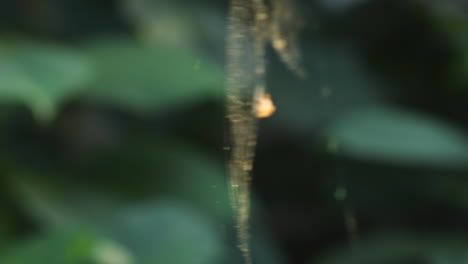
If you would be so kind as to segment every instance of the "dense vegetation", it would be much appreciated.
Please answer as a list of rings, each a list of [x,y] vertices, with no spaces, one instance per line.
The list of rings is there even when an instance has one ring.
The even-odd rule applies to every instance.
[[[94,0],[4,0],[0,5],[0,264],[202,264],[243,263],[236,246],[234,226],[226,188],[226,154],[223,149],[226,124],[223,115],[224,60],[227,1],[137,0],[132,1]],[[467,261],[468,205],[468,89],[468,24],[463,1],[355,0],[298,0],[305,27],[301,34],[302,61],[309,77],[302,81],[288,70],[270,49],[268,53],[268,86],[277,106],[277,114],[262,122],[253,185],[252,247],[254,262],[260,264],[312,263],[331,264],[402,263],[459,264]],[[357,230],[345,230],[357,222]]]

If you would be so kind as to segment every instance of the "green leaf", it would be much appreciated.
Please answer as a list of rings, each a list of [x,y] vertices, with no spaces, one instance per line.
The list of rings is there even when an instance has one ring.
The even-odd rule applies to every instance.
[[[76,51],[64,47],[56,46],[44,43],[36,43],[22,42],[18,41],[17,43],[11,43],[11,46],[0,46],[0,102],[7,103],[22,103],[27,105],[38,119],[43,122],[50,121],[54,116],[59,106],[66,98],[84,87],[91,77],[91,65],[84,55]]]
[[[404,164],[452,167],[465,167],[468,160],[468,146],[466,136],[459,131],[441,122],[422,115],[384,107],[374,107],[352,112],[344,116],[332,125],[328,135],[338,145],[336,152],[362,159],[378,161],[395,162]]]
[[[19,172],[13,173],[8,177],[10,188],[20,200],[25,209],[38,221],[47,225],[67,225],[79,219],[95,223],[97,219],[105,217],[102,213],[115,211],[132,200],[153,198],[162,196],[167,197],[176,197],[219,221],[231,220],[230,204],[228,198],[224,170],[221,160],[217,160],[212,156],[177,139],[165,138],[163,143],[139,134],[131,136],[130,141],[117,148],[89,157],[89,161],[78,168],[66,169],[60,172],[54,171],[38,173],[38,168],[22,168]]]
[[[150,47],[140,46],[129,41],[110,41],[94,43],[88,50],[95,61],[98,68],[98,75],[93,89],[89,91],[88,98],[113,105],[142,114],[171,107],[183,106],[204,100],[208,97],[220,96],[223,87],[222,78],[222,71],[205,58],[187,50],[165,46],[154,46]]]
[[[36,179],[32,175],[16,174],[11,176],[10,186],[23,208],[38,225],[48,228],[65,228],[82,225],[98,227],[108,220],[116,211],[120,210],[125,203],[122,199],[112,196],[94,192],[82,188],[78,188],[70,179],[68,183],[62,181],[58,182],[47,181],[43,179]],[[40,175],[42,178],[47,176]]]
[[[172,264],[205,264],[216,263],[222,255],[223,245],[219,232],[212,223],[205,217],[179,203],[167,200],[169,201],[149,202],[138,205],[130,207],[118,214],[110,225],[114,237],[123,244],[129,247],[138,257],[138,263],[145,264],[159,263]]]
[[[90,262],[93,258],[93,249],[97,240],[96,236],[86,230],[78,230],[71,231],[55,231],[19,244],[4,252],[0,258],[0,263],[17,264],[28,264],[32,263],[41,264],[77,264],[86,263],[101,264],[96,262]]]
[[[99,231],[101,235],[119,243],[129,250],[119,253],[123,259],[137,260],[139,264],[163,263],[172,264],[205,264],[214,263],[220,257],[224,247],[221,236],[216,228],[215,221],[198,211],[192,209],[188,204],[167,200],[148,202],[141,201],[132,203],[100,195],[85,192],[63,193],[59,196],[50,189],[41,189],[32,185],[28,185],[29,190],[23,188],[22,192],[28,200],[25,207],[42,221],[38,222],[49,229],[64,228],[71,228],[84,225]],[[110,244],[100,244],[98,249],[93,249],[97,259],[108,259],[117,254],[109,251],[123,251]],[[114,262],[101,262],[105,264],[113,264]],[[167,199],[175,199],[173,196]]]

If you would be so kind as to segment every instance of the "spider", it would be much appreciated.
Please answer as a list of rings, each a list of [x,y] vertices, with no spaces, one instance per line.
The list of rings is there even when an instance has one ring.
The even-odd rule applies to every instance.
[[[265,118],[269,117],[275,112],[276,108],[271,98],[270,94],[266,93],[263,93],[260,98],[258,98],[256,103],[255,114],[257,118]]]

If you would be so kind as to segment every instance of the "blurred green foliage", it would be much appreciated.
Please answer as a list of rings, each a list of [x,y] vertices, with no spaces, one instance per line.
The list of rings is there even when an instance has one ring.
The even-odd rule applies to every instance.
[[[90,79],[92,72],[91,64],[82,53],[59,46],[45,43],[22,40],[10,40],[3,43],[1,47],[1,63],[0,67],[1,83],[0,82],[1,98],[4,103],[22,103],[30,107],[33,112],[40,121],[50,121],[54,116],[61,103],[69,96],[84,86]]]
[[[11,0],[0,3],[0,264],[198,264],[243,263],[237,246],[226,184],[224,141],[223,78],[227,1],[204,0],[192,2],[177,0],[93,1]],[[351,0],[297,1],[305,27],[301,35],[302,60],[309,77],[303,81],[290,72],[272,52],[268,52],[268,88],[278,108],[275,116],[261,122],[253,185],[252,250],[255,264],[320,263],[326,264],[409,263],[452,264],[465,263],[467,254],[468,202],[467,74],[468,64],[466,4],[461,1]],[[357,220],[359,243],[350,245],[346,224],[350,216]]]
[[[200,59],[200,56],[186,50],[162,45],[158,46],[142,47],[129,41],[112,40],[107,42],[94,44],[89,47],[89,52],[95,60],[95,64],[98,69],[95,85],[96,89],[90,90],[90,97],[97,98],[104,102],[110,102],[119,107],[142,113],[149,111],[163,110],[169,107],[176,108],[211,97],[220,97],[222,93],[222,70],[211,63]],[[133,64],[138,67],[128,67]]]

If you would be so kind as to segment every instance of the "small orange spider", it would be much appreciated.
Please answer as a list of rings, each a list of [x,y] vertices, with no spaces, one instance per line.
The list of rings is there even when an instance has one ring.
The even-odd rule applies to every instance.
[[[261,97],[257,99],[256,106],[256,110],[255,114],[257,118],[265,118],[269,117],[275,112],[276,108],[272,100],[270,95],[267,93],[263,93]]]

